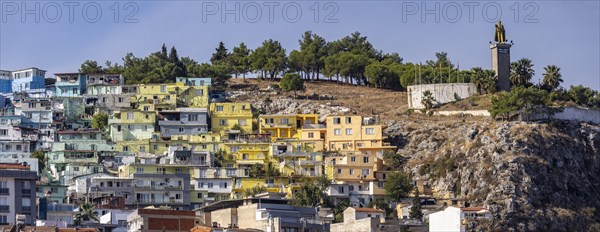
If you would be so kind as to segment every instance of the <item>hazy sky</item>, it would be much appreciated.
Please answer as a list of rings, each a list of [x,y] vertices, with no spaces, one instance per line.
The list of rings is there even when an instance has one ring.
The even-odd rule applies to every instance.
[[[243,41],[252,49],[268,38],[279,40],[288,51],[298,48],[298,40],[304,31],[311,30],[331,41],[357,31],[368,37],[375,47],[386,52],[398,52],[407,62],[423,62],[434,57],[435,52],[446,51],[453,63],[460,63],[461,70],[477,66],[491,68],[489,41],[493,39],[495,22],[500,18],[505,26],[507,39],[515,42],[510,55],[513,61],[523,57],[532,58],[536,73],[533,82],[541,80],[544,65],[554,64],[561,67],[565,86],[581,84],[600,90],[600,1],[537,1],[533,2],[513,1],[481,2],[449,1],[346,1],[331,2],[321,1],[157,1],[135,2],[102,0],[76,3],[60,1],[12,1],[2,0],[0,26],[0,69],[11,70],[34,66],[45,69],[50,73],[76,71],[83,60],[92,59],[102,63],[106,60],[122,63],[121,58],[129,51],[138,56],[145,56],[160,49],[162,43],[176,47],[180,56],[189,56],[201,62],[207,62],[219,41],[224,41],[229,49]]]

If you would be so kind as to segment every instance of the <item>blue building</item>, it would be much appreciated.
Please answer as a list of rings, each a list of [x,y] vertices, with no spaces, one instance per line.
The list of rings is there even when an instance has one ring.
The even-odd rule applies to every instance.
[[[19,92],[23,91],[27,92],[31,90],[37,90],[45,88],[45,75],[46,71],[34,67],[13,71],[11,73],[12,83],[11,87],[13,92]]]
[[[54,96],[59,97],[77,97],[81,96],[85,93],[87,84],[86,75],[79,73],[55,73],[56,77],[55,90]]]
[[[15,92],[21,92],[23,91],[28,92],[31,90],[37,90],[45,88],[45,71],[34,67],[13,71],[0,70],[0,94],[9,94]]]

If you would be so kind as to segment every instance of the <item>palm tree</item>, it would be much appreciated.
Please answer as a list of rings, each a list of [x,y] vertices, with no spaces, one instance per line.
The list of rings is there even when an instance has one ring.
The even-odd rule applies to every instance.
[[[534,76],[535,72],[533,69],[533,65],[531,60],[526,58],[523,58],[515,62],[511,63],[511,67],[510,76],[511,85],[516,86],[523,86],[527,87],[531,85],[530,81],[533,76]]]
[[[558,66],[554,65],[549,65],[545,67],[544,68],[545,72],[543,75],[542,85],[546,90],[551,91],[552,91],[559,87],[559,85],[563,82],[562,75],[560,72],[560,68]]]
[[[88,221],[94,221],[98,222],[97,212],[94,212],[95,207],[92,204],[88,203],[84,203],[80,205],[78,214],[75,215],[75,219],[74,220],[76,225],[81,225],[83,222]]]
[[[486,93],[492,93],[496,92],[497,88],[497,78],[496,74],[494,70],[484,70],[483,74],[484,82],[483,86],[485,90]]]
[[[492,93],[496,91],[496,76],[495,71],[491,70],[485,70],[479,67],[474,67],[476,68],[472,68],[472,71],[471,82],[475,84],[477,91],[481,94],[488,93]]]

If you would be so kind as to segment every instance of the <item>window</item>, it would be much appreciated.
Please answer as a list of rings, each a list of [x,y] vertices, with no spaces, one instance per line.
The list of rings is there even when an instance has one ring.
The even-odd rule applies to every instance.
[[[153,147],[154,150],[157,150],[158,149],[158,145],[156,144],[154,144]]]
[[[247,124],[246,119],[238,119],[238,125],[241,126],[246,126]]]
[[[223,111],[224,107],[222,106],[216,106],[216,111]]]
[[[223,119],[221,119],[219,123],[222,127],[223,126],[227,125],[227,120]]]
[[[95,144],[91,144],[90,146],[90,150],[96,150],[96,145]]]
[[[145,114],[145,119],[149,119],[150,117],[150,115],[149,114]]]
[[[25,117],[29,119],[33,118],[32,117],[32,113],[25,113]]]
[[[381,181],[379,182],[378,183],[378,188],[384,188],[384,183],[386,182]]]
[[[342,173],[342,169],[340,168],[338,168],[337,171],[338,174],[341,174]]]
[[[196,90],[195,92],[196,96],[203,96],[203,90]]]
[[[348,149],[348,143],[344,143],[343,142],[342,147],[344,150],[347,149]]]
[[[147,131],[148,130],[148,126],[147,125],[143,125],[142,128],[143,131]]]
[[[73,88],[72,91],[73,94],[78,94],[78,89],[77,88]]]
[[[22,145],[16,145],[16,149],[17,151],[21,151],[22,149]]]
[[[134,130],[134,125],[128,125],[128,130]]]
[[[181,174],[182,172],[181,168],[176,168],[175,171],[176,174]]]
[[[209,181],[208,186],[209,190],[211,188],[213,188],[214,184],[210,182]]]
[[[185,128],[183,127],[179,127],[179,132],[185,132]]]
[[[338,193],[339,193],[343,194],[344,192],[344,187],[343,186],[339,186],[338,189]]]
[[[149,106],[145,106],[143,107],[144,111],[149,111]]]
[[[354,191],[354,187],[355,186],[352,185],[348,186],[349,191]]]
[[[369,157],[365,157],[367,156],[363,157],[363,162],[365,163],[369,163]]]
[[[362,175],[364,176],[368,176],[370,172],[370,170],[368,169],[362,169]]]
[[[347,124],[351,124],[351,117],[346,117],[345,120],[346,125]]]
[[[341,123],[341,119],[338,117],[337,117],[333,119],[333,124],[340,124]]]
[[[334,135],[341,135],[341,129],[334,129]]]
[[[231,111],[234,112],[235,110],[235,106],[231,106]]]
[[[198,121],[198,115],[194,115],[190,114],[189,116],[188,114],[188,121]]]
[[[79,171],[79,167],[73,167],[73,171],[78,172]]]
[[[127,119],[129,120],[133,120],[134,118],[134,113],[132,112],[128,112],[127,115]]]
[[[246,110],[247,108],[247,106],[246,105],[242,105],[242,110]]]
[[[201,193],[197,193],[197,198],[203,198],[203,194]]]
[[[5,151],[10,151],[12,149],[12,145],[5,145]]]
[[[175,199],[181,199],[181,194],[175,194]]]
[[[123,146],[123,151],[129,151],[129,147],[127,146]]]
[[[161,87],[160,85],[160,92],[166,92],[166,86],[162,85]]]
[[[354,174],[353,169],[349,169],[349,174],[352,175]]]
[[[314,138],[314,132],[309,132],[308,134],[308,138]]]
[[[220,183],[220,188],[227,188],[228,186],[228,184],[226,183]]]
[[[7,215],[0,215],[0,224],[8,224],[7,218],[8,219]]]
[[[140,152],[145,152],[145,146],[140,146]]]
[[[374,128],[366,128],[365,131],[366,134],[369,135],[374,135]]]
[[[280,120],[280,124],[285,125],[287,125],[289,122],[290,121],[286,118],[281,118]]]
[[[156,170],[157,174],[166,174],[166,168],[157,168]]]
[[[120,133],[121,129],[121,125],[117,125],[117,131],[119,131]]]
[[[0,188],[8,188],[8,181],[4,180],[6,181],[0,181]]]
[[[123,97],[119,97],[118,100],[119,103],[121,103],[125,100],[124,99]]]
[[[347,128],[346,131],[346,135],[352,135],[352,129],[351,128]]]
[[[247,160],[249,156],[247,155],[249,154],[243,154],[242,157],[243,160]]]
[[[356,157],[354,156],[351,157],[351,162],[356,162]]]

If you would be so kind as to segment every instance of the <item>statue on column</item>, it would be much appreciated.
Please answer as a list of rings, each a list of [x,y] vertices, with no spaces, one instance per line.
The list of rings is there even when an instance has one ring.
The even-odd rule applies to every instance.
[[[506,42],[505,35],[505,31],[504,27],[501,22],[502,21],[498,21],[497,25],[495,25],[495,36],[494,40],[499,43],[503,43]]]

